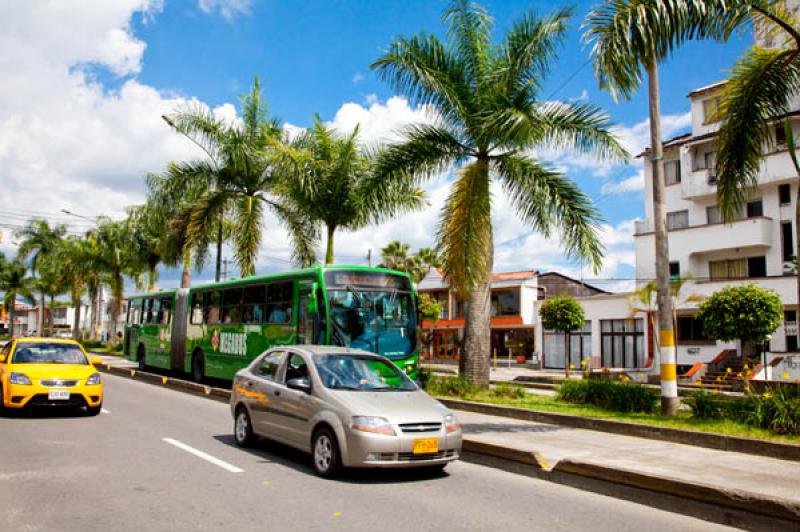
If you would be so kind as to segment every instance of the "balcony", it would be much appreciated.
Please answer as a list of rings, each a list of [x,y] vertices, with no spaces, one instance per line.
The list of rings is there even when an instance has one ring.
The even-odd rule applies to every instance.
[[[779,242],[774,220],[767,217],[751,217],[728,224],[721,223],[697,225],[669,231],[669,247],[671,256],[678,257],[739,248],[763,249],[768,248]],[[652,238],[653,226],[651,221],[641,221],[635,223],[635,236]]]
[[[717,190],[717,180],[715,170],[711,168],[702,168],[691,171],[687,179],[682,180],[681,185],[682,197],[685,199],[693,199],[711,196],[716,194]]]

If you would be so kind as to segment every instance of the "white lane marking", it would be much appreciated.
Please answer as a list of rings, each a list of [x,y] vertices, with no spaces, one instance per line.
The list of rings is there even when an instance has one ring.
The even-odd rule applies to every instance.
[[[181,449],[222,468],[232,473],[242,473],[244,470],[192,447],[174,439],[170,438],[162,438],[163,441]]]
[[[109,414],[112,413],[108,410],[104,408],[101,408],[101,413],[105,414]]]

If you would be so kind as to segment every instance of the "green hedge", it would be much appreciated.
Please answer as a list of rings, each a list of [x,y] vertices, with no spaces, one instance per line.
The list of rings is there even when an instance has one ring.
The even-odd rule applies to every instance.
[[[602,408],[619,412],[637,412],[652,413],[656,408],[659,396],[657,391],[635,383],[622,382],[605,379],[591,378],[578,380],[567,380],[558,387],[558,398],[566,402],[581,404],[590,404]]]
[[[707,419],[724,418],[748,425],[765,429],[777,434],[800,434],[800,400],[793,396],[792,390],[779,387],[767,391],[762,394],[753,394],[740,398],[733,398],[703,391],[687,399],[694,417]]]

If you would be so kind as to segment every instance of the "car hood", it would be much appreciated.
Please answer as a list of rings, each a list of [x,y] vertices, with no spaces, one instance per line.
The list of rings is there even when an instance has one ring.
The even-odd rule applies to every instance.
[[[56,378],[65,379],[84,379],[98,371],[91,365],[59,364],[14,364],[8,369],[12,372],[17,372],[22,373],[30,378],[35,380]]]
[[[446,407],[422,391],[400,392],[365,392],[336,390],[330,392],[352,415],[377,416],[386,418],[392,423],[439,422],[443,421],[443,416],[449,412]]]

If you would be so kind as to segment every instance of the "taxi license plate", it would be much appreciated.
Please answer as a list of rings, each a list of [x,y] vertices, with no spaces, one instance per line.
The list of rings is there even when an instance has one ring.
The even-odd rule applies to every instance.
[[[427,438],[425,439],[415,439],[413,442],[413,446],[412,450],[413,454],[432,454],[438,452],[438,438]]]
[[[48,400],[69,400],[70,396],[70,392],[66,390],[49,390],[48,393]]]

